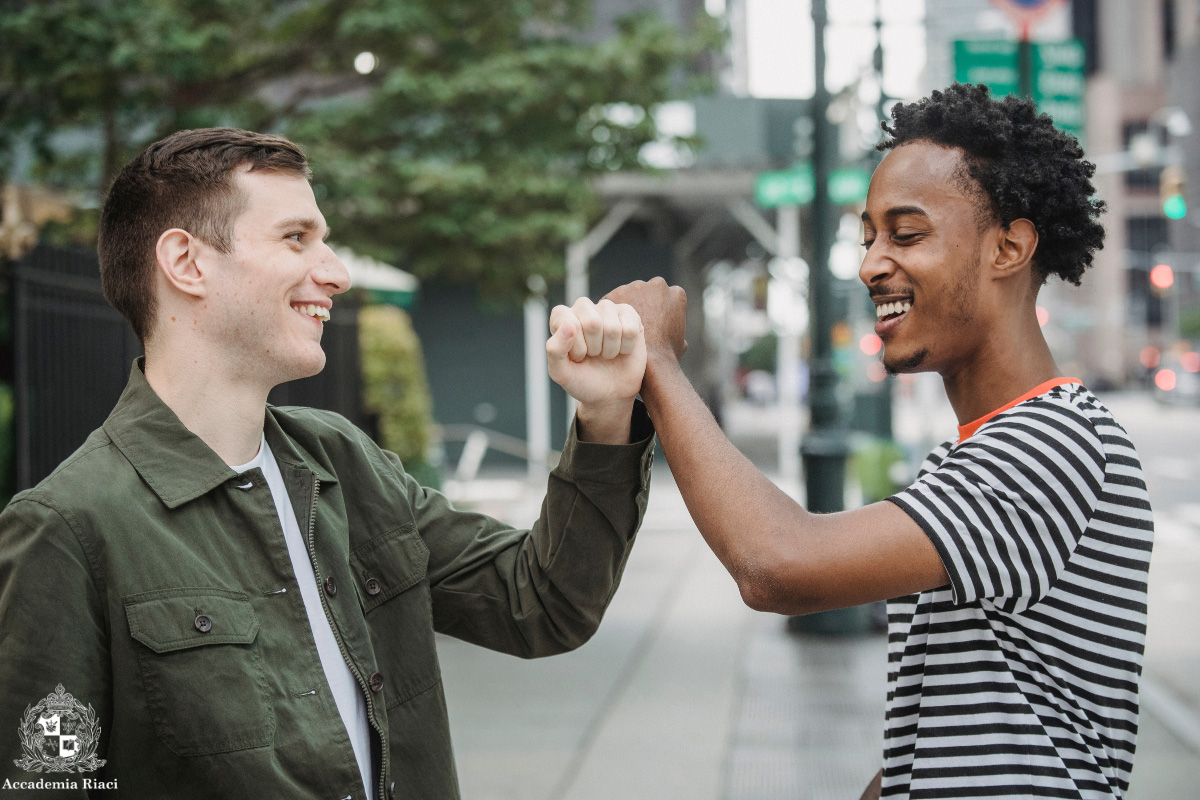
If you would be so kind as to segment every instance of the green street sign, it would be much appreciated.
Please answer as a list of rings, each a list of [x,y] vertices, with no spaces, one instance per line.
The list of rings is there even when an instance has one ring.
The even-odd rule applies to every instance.
[[[765,208],[772,208],[786,205],[809,206],[815,195],[813,170],[810,163],[800,163],[787,170],[764,172],[757,176],[755,184],[755,199],[758,205]],[[855,167],[834,169],[829,175],[828,194],[833,205],[846,205],[862,202],[866,197],[871,175],[867,170]]]
[[[811,164],[801,163],[787,170],[763,172],[757,176],[755,184],[755,198],[758,205],[767,208],[789,205],[807,206],[812,202],[814,195],[814,178]]]
[[[997,97],[1020,92],[1020,77],[1018,61],[1019,44],[1010,40],[967,40],[954,42],[955,81],[961,83],[986,84]]]
[[[1084,73],[1086,54],[1083,44],[1075,39],[1061,42],[1035,44],[1032,51],[1033,71],[1033,89],[1034,99],[1040,109],[1054,119],[1056,126],[1077,136],[1081,135],[1086,123],[1084,104],[1086,81]]]
[[[853,167],[834,169],[829,176],[828,190],[829,198],[834,205],[847,205],[865,201],[871,178],[871,173],[864,169]]]
[[[1081,138],[1086,121],[1084,102],[1086,83],[1084,72],[1087,51],[1078,39],[1056,42],[1039,42],[1032,45],[1032,81],[1033,99],[1040,110],[1051,117],[1057,127]],[[954,42],[955,77],[958,82],[986,84],[995,96],[1014,95],[1020,92],[1020,71],[1019,44],[1011,40],[969,40]]]

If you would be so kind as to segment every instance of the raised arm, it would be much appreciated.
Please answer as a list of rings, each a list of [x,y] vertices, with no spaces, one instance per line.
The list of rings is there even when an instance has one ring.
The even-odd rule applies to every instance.
[[[948,577],[935,547],[917,524],[894,503],[882,502],[850,511],[825,515],[810,514],[766,478],[728,440],[681,370],[678,360],[686,347],[684,332],[686,295],[657,277],[649,283],[637,282],[616,289],[607,298],[636,308],[645,327],[648,358],[642,395],[674,476],[693,519],[710,547],[735,579],[745,602],[755,609],[790,614],[808,613],[903,595],[948,584]]]
[[[455,510],[442,494],[424,489],[406,476],[406,489],[418,531],[429,550],[428,575],[436,629],[470,642],[523,657],[548,656],[578,647],[594,633],[619,581],[646,506],[654,432],[642,404],[634,402],[644,374],[646,352],[640,320],[631,308],[581,300],[571,308],[557,306],[551,314],[551,336],[546,345],[551,376],[579,402],[577,416],[559,463],[550,475],[540,515],[530,530],[518,530],[487,516]]]

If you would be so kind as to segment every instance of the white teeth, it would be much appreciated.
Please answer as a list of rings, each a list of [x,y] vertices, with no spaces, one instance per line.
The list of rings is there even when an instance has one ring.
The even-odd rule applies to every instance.
[[[330,321],[330,311],[321,306],[313,304],[297,304],[292,307],[299,312],[316,318],[324,322]]]
[[[908,301],[901,301],[881,304],[876,307],[877,318],[882,320],[890,315],[907,313],[912,307],[912,303]]]

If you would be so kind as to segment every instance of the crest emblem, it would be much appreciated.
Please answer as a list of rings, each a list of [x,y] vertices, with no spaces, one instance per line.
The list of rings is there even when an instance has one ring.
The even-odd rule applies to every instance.
[[[19,728],[20,740],[25,757],[14,761],[15,765],[29,772],[86,772],[98,770],[106,761],[97,757],[96,752],[100,736],[100,728],[95,712],[89,703],[86,708],[59,684],[54,692],[36,704],[28,706]]]

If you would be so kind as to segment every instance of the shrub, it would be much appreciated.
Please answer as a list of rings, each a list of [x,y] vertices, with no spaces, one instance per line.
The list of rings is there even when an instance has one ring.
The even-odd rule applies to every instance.
[[[359,313],[359,338],[364,390],[364,408],[376,419],[375,434],[378,445],[398,455],[406,470],[425,485],[436,486],[440,483],[438,472],[427,460],[432,425],[431,400],[419,342],[408,315],[400,309],[389,305],[374,305],[362,308]]]

